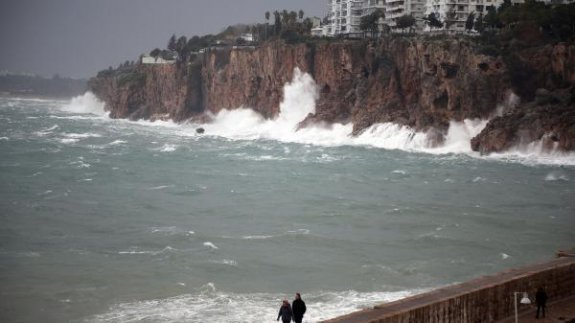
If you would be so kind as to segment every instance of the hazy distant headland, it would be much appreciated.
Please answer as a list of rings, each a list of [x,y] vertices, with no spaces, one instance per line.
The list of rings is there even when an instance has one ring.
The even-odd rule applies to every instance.
[[[22,74],[4,72],[0,74],[0,95],[20,96],[43,97],[64,98],[77,96],[85,92],[87,87],[87,79],[75,79],[63,77],[56,75],[51,78],[46,78],[41,76],[30,74]]]

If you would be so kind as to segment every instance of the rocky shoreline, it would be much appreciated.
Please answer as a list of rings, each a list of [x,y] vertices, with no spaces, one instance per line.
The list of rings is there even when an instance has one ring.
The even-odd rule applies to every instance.
[[[315,112],[300,122],[300,127],[319,122],[352,122],[354,136],[376,123],[390,122],[411,127],[416,130],[428,133],[431,144],[441,144],[451,121],[462,121],[466,119],[490,119],[488,125],[470,143],[473,150],[486,154],[503,151],[515,146],[541,141],[546,148],[567,151],[575,150],[575,45],[562,43],[516,48],[504,55],[489,52],[484,45],[467,37],[411,37],[390,36],[376,41],[331,41],[323,40],[289,45],[281,41],[266,42],[255,48],[220,48],[208,50],[191,62],[166,65],[138,64],[127,70],[110,71],[89,80],[90,90],[105,103],[111,117],[137,119],[169,119],[180,121],[192,118],[207,122],[207,112],[216,113],[222,109],[250,107],[266,118],[278,116],[284,85],[292,80],[295,68],[310,74],[320,90]]]

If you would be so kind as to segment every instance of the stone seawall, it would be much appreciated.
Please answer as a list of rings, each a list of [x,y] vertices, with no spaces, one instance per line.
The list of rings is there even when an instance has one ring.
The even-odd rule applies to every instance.
[[[538,287],[544,286],[550,302],[575,296],[575,257],[560,258],[544,263],[524,267],[503,272],[490,276],[482,277],[468,282],[447,287],[401,300],[377,306],[337,318],[325,321],[322,323],[396,323],[419,322],[492,322],[504,319],[514,315],[513,292],[528,292],[529,297],[534,304],[535,298],[535,293]],[[525,311],[530,307],[523,305],[519,305],[519,311]]]

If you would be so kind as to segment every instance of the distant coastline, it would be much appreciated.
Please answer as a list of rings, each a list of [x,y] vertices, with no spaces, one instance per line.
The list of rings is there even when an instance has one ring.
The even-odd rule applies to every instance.
[[[51,98],[67,98],[76,96],[85,92],[87,87],[87,80],[83,79],[75,79],[63,77],[56,75],[51,78],[47,78],[36,75],[8,73],[4,73],[0,75],[0,96],[32,97]]]

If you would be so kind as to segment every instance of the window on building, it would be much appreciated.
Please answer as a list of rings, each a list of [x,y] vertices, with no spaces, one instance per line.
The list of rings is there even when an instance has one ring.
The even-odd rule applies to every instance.
[[[342,25],[340,29],[342,32],[346,31],[346,26],[344,25],[343,27]]]
[[[459,5],[458,7],[458,11],[465,11],[465,7],[463,5]]]
[[[340,23],[342,24],[346,24],[347,23],[346,19],[341,19]]]
[[[476,11],[481,12],[483,12],[484,7],[481,5],[477,5],[476,7]]]

